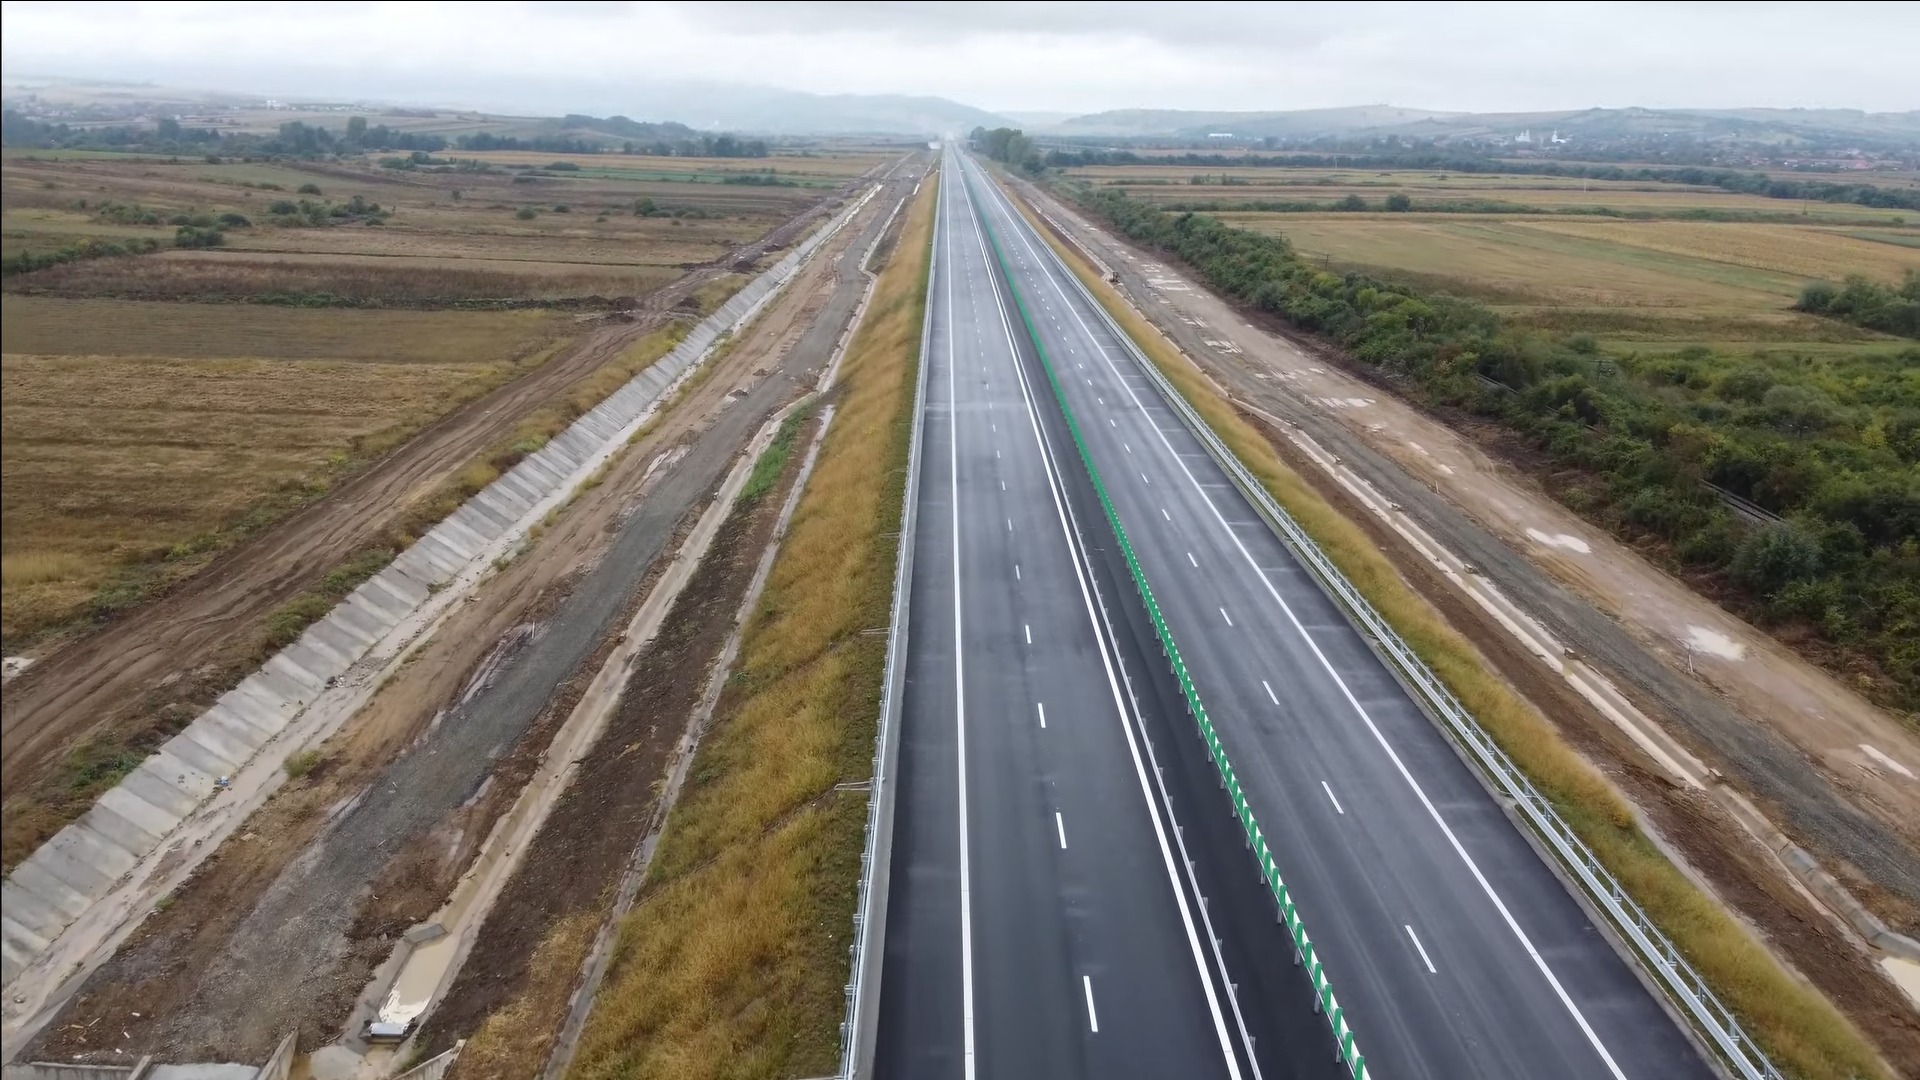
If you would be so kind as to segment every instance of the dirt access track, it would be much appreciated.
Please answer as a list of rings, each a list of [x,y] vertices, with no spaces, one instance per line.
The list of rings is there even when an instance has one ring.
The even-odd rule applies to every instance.
[[[1729,812],[1721,794],[1732,790],[1805,851],[1892,928],[1911,937],[1920,927],[1920,740],[1910,728],[1557,503],[1532,476],[1496,456],[1503,443],[1484,445],[1400,399],[1376,377],[1266,316],[1238,310],[1151,254],[1122,242],[1029,183],[1017,187],[1074,244],[1103,262],[1129,300],[1225,390],[1305,479],[1371,534],[1408,580],[1583,752],[1623,788],[1688,865],[1874,1036],[1893,1061],[1920,1065],[1920,1022],[1858,940],[1773,856],[1781,842],[1741,843],[1754,824]],[[1599,672],[1676,752],[1665,761],[1571,688],[1567,680],[1461,590],[1462,579],[1509,602],[1569,651],[1566,660]],[[1456,556],[1460,572],[1449,577],[1392,526],[1406,522]],[[1672,778],[1674,758],[1701,762],[1701,789]]]
[[[21,1060],[123,1062],[148,1053],[163,1061],[262,1061],[286,1032],[297,1032],[303,1052],[353,1034],[342,1030],[402,932],[438,910],[501,815],[512,805],[595,674],[620,645],[621,631],[652,592],[663,568],[750,438],[777,409],[812,388],[859,291],[839,287],[889,212],[913,187],[914,171],[902,167],[863,213],[828,241],[757,318],[689,380],[686,387],[524,551],[482,583],[385,683],[377,695],[321,747],[321,765],[281,788],[114,950],[107,942],[90,954],[91,974],[65,986],[20,1030],[40,1032]],[[636,732],[599,747],[643,796],[661,774],[668,733]],[[480,983],[515,976],[529,944],[495,933],[478,944],[465,969]],[[581,827],[632,830],[633,817],[588,815]],[[690,660],[686,680],[697,686],[710,655]]]
[[[868,182],[862,177],[755,241],[649,295],[627,318],[595,326],[564,352],[523,377],[455,410],[323,498],[237,547],[157,599],[42,657],[4,688],[0,724],[0,787],[13,792],[65,748],[94,731],[166,712],[185,722],[221,694],[230,651],[271,612],[316,583],[342,558],[386,535],[412,502],[435,491],[471,459],[507,435],[521,419],[609,361],[671,317],[674,307],[728,267],[790,244],[849,192]]]

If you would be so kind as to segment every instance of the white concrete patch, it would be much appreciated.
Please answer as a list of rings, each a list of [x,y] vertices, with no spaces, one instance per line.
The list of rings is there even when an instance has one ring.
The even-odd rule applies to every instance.
[[[1913,771],[1876,747],[1863,743],[1858,747],[1870,758],[1889,769],[1908,779],[1915,779],[1916,775]]]
[[[1363,408],[1374,404],[1374,400],[1361,397],[1323,397],[1316,399],[1322,404],[1330,408],[1338,409],[1349,408]]]
[[[1536,542],[1548,546],[1570,550],[1583,554],[1591,554],[1591,547],[1586,541],[1575,535],[1563,533],[1549,533],[1530,527],[1526,530],[1528,536]]]
[[[10,681],[21,673],[34,662],[32,658],[20,656],[5,657],[0,663],[0,681]]]
[[[1730,660],[1741,660],[1746,650],[1744,645],[1716,631],[1697,626],[1690,626],[1688,642],[1695,650]]]
[[[1888,957],[1881,960],[1881,965],[1895,984],[1899,987],[1916,1007],[1920,1007],[1920,964],[1901,958]]]

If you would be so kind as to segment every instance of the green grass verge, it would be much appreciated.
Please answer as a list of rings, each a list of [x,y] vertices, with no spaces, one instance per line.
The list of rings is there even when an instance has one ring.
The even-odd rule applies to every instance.
[[[912,395],[929,264],[934,184],[928,183],[907,216],[899,251],[911,254],[888,263],[842,365],[835,417],[743,640],[739,663],[715,722],[705,735],[637,903],[622,925],[607,979],[598,994],[569,1075],[580,1080],[693,1080],[697,1078],[784,1078],[830,1074],[837,1066],[867,795],[835,786],[868,779],[885,662],[885,638],[860,631],[888,623],[912,415]]]
[[[1626,800],[1561,739],[1550,723],[1487,667],[1477,651],[1407,584],[1360,527],[1340,514],[1280,458],[1266,441],[1167,338],[1037,220],[1034,226],[1221,439],[1460,700],[1695,966],[1781,1068],[1806,1080],[1891,1079],[1884,1063],[1856,1028],[1821,994],[1792,975],[1729,912],[1689,880],[1640,829]]]

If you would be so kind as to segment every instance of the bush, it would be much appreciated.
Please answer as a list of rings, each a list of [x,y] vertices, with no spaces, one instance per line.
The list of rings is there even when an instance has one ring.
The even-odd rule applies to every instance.
[[[283,762],[283,768],[289,779],[299,780],[313,772],[322,761],[322,756],[318,748],[307,748],[289,755]]]
[[[1822,553],[1818,542],[1800,527],[1791,523],[1774,523],[1754,531],[1740,543],[1729,565],[1729,573],[1737,581],[1758,593],[1771,594],[1794,582],[1808,580],[1818,575],[1821,569]]]
[[[1397,192],[1388,196],[1385,202],[1385,209],[1392,212],[1406,212],[1412,210],[1412,199],[1406,194]]]
[[[225,241],[225,235],[217,228],[213,228],[190,225],[183,225],[176,232],[173,245],[178,248],[199,249],[221,246]]]
[[[311,195],[318,196],[322,194],[321,188],[316,183],[308,182],[298,186],[295,193],[306,195]]]
[[[531,207],[523,207],[517,211],[514,215],[516,219],[524,221],[529,221],[537,218],[537,211]]]

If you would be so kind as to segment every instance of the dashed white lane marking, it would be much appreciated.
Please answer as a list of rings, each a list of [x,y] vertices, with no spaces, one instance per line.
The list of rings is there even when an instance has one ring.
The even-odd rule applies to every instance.
[[[1262,685],[1270,699],[1275,705],[1279,705],[1277,697],[1271,686],[1266,680],[1262,680]]]
[[[1230,628],[1234,625],[1228,613],[1224,607],[1220,607],[1219,610],[1227,624]]]
[[[1091,1033],[1098,1033],[1097,1015],[1089,976],[1083,976],[1083,984],[1087,1003],[1089,1024]]]
[[[1170,515],[1163,506],[1161,509],[1163,515],[1163,519],[1170,522]],[[1190,553],[1189,556],[1191,558]]]
[[[1123,440],[1123,446],[1128,454],[1132,453],[1130,445]]]
[[[1063,820],[1061,813],[1057,811],[1055,815],[1056,819],[1056,827],[1060,848],[1063,850],[1067,848]]]
[[[1007,490],[1006,483],[1003,479],[1000,482],[1001,490],[1006,491]]]
[[[1104,406],[1104,400],[1102,396],[1097,395],[1097,401],[1099,405]]]
[[[1037,713],[1038,711],[1039,726],[1043,729],[1047,728],[1044,707],[1044,703],[1036,703]]]
[[[1197,561],[1191,552],[1187,552],[1187,556],[1189,559],[1191,565],[1195,568],[1197,568]]]
[[[1006,526],[1008,532],[1012,531],[1012,525],[1009,517],[1006,521]]]
[[[1111,427],[1118,427],[1114,419],[1110,417],[1109,422]]]
[[[1150,478],[1143,472],[1140,473],[1142,479],[1144,483],[1150,486],[1151,484]]]
[[[1344,815],[1344,811],[1327,782],[1323,780],[1321,784],[1337,813]]]
[[[1032,637],[1030,624],[1023,624],[1023,627],[1026,643],[1030,645],[1032,644]]]
[[[1021,569],[1019,564],[1015,564],[1014,569],[1016,580],[1021,580]]]
[[[1437,974],[1437,970],[1434,966],[1411,926],[1405,925],[1406,931],[1418,952],[1423,963],[1426,967],[1430,974]]]

